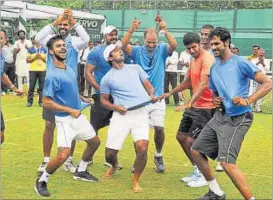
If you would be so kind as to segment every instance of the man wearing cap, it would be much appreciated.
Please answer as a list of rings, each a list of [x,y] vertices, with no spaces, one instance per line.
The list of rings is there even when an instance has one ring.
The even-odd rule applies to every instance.
[[[107,62],[103,56],[104,51],[107,46],[111,44],[115,44],[118,40],[118,31],[113,25],[109,25],[103,30],[104,38],[104,44],[99,45],[94,48],[89,54],[87,59],[86,70],[85,69],[86,80],[91,84],[94,89],[94,94],[92,97],[94,100],[94,105],[91,109],[90,114],[90,122],[97,134],[100,129],[110,124],[110,119],[112,116],[113,111],[105,108],[101,105],[100,98],[100,84],[102,79],[105,75],[111,68],[111,65]],[[114,102],[111,96],[109,98],[110,102]],[[112,167],[106,161],[105,165]],[[120,164],[119,169],[122,169],[122,166]]]
[[[54,36],[56,32],[62,37],[65,42],[67,50],[66,64],[70,67],[77,67],[78,63],[78,52],[86,47],[89,41],[89,36],[82,26],[74,19],[72,14],[72,10],[66,9],[63,14],[58,17],[53,23],[46,26],[38,32],[35,39],[41,46],[45,47],[50,38]],[[53,142],[53,135],[55,127],[55,112],[46,108],[43,108],[43,118],[45,121],[45,130],[43,136],[43,146],[44,160],[38,169],[38,172],[43,172],[48,162],[49,162],[51,149]],[[76,167],[72,160],[72,156],[74,151],[75,141],[74,141],[71,148],[71,155],[63,166],[65,171],[75,172]],[[52,56],[48,53],[47,60],[47,71],[51,70],[53,60]],[[70,32],[74,28],[78,36],[71,36]]]
[[[156,30],[152,28],[149,28],[144,31],[144,45],[138,46],[133,46],[129,44],[129,42],[135,30],[139,28],[140,22],[139,20],[134,20],[129,30],[124,36],[122,40],[124,49],[126,53],[130,56],[135,63],[140,65],[149,76],[149,80],[155,89],[155,96],[161,96],[164,92],[164,87],[165,65],[167,57],[172,55],[172,52],[177,48],[177,43],[174,37],[167,31],[165,21],[160,21],[159,26],[160,30],[164,33],[168,43],[162,43],[158,44],[158,34]],[[154,158],[154,162],[157,168],[156,172],[163,172],[165,168],[163,160],[162,150],[165,138],[164,128],[165,112],[166,107],[165,101],[161,101],[156,103],[148,105],[150,121],[150,125],[154,126],[155,134],[154,140],[155,142],[156,150]]]
[[[145,105],[146,105],[152,101],[156,101],[157,99],[154,95],[154,88],[148,80],[148,76],[140,66],[136,64],[124,64],[125,57],[121,48],[122,44],[118,47],[119,42],[117,43],[108,45],[105,49],[103,55],[105,59],[112,67],[108,73],[102,78],[100,88],[100,100],[103,106],[108,109],[113,111],[113,114],[108,131],[108,135],[106,143],[106,161],[110,163],[112,167],[108,169],[105,175],[106,178],[110,178],[116,171],[118,167],[117,158],[117,154],[122,147],[130,131],[135,143],[136,151],[135,172],[132,182],[133,192],[141,192],[142,190],[139,184],[139,179],[147,163],[147,152],[149,141],[149,126],[148,117],[149,119],[148,111]],[[110,101],[110,94],[113,98],[114,102]]]

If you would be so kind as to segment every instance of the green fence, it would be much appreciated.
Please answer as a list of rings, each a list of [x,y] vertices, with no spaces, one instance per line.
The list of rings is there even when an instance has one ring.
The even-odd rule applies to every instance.
[[[143,29],[150,27],[156,27],[154,20],[155,16],[159,13],[167,23],[168,29],[176,38],[179,44],[177,51],[180,52],[185,49],[182,43],[182,39],[184,34],[189,31],[199,31],[203,24],[211,24],[215,26],[223,26],[229,29],[232,35],[232,41],[236,46],[240,48],[240,54],[246,56],[252,54],[251,47],[254,44],[258,44],[266,50],[266,58],[272,58],[272,9],[257,9],[229,10],[218,12],[214,12],[191,10],[143,10],[92,10],[92,13],[101,14],[105,15],[107,20],[107,24],[112,24],[118,28],[121,36],[127,31],[135,17],[143,21],[138,32],[134,33],[133,41],[137,39],[142,41]],[[159,40],[165,40],[162,36]]]

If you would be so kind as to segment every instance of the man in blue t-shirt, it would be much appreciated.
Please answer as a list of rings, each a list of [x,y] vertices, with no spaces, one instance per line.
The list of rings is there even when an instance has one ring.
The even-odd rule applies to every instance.
[[[92,49],[88,56],[87,61],[85,73],[87,81],[91,84],[94,89],[94,93],[92,97],[94,101],[94,105],[92,107],[90,111],[90,123],[94,128],[97,134],[100,129],[104,127],[109,125],[112,115],[113,111],[105,108],[101,105],[100,98],[100,84],[102,79],[105,75],[111,68],[110,64],[107,62],[103,56],[103,53],[106,47],[111,44],[116,44],[118,41],[118,30],[113,25],[109,25],[103,30],[104,38],[104,44],[99,45]],[[110,163],[105,162],[104,164],[109,167],[111,167]],[[119,163],[119,169],[124,168]],[[111,95],[110,97],[110,101],[113,102]]]
[[[158,24],[161,31],[165,36],[169,44],[163,43],[158,44],[158,34],[156,30],[152,28],[149,28],[144,31],[144,45],[140,46],[133,46],[129,44],[129,42],[135,30],[137,30],[141,22],[141,21],[135,19],[127,33],[126,33],[122,39],[123,47],[125,51],[132,59],[134,63],[140,65],[143,69],[148,75],[149,79],[155,90],[155,96],[160,97],[164,92],[165,65],[167,57],[172,55],[172,52],[177,48],[177,43],[174,37],[167,31],[166,24],[163,20]],[[154,162],[157,168],[156,171],[159,172],[163,172],[165,168],[163,161],[163,157],[162,150],[165,138],[164,128],[165,112],[166,106],[164,101],[160,101],[153,104],[148,105],[150,125],[154,127],[155,133],[154,141],[155,141],[156,150],[154,158]]]
[[[101,97],[100,98],[102,105],[108,109],[114,111],[110,124],[106,144],[106,161],[110,163],[112,167],[108,169],[105,175],[107,177],[111,177],[113,173],[115,173],[118,167],[117,158],[117,154],[122,147],[130,131],[131,132],[135,145],[137,154],[135,172],[132,182],[133,192],[141,192],[141,188],[139,185],[139,179],[147,163],[147,152],[149,141],[149,131],[148,112],[145,106],[152,101],[158,100],[154,95],[154,88],[148,80],[148,76],[140,66],[136,64],[124,64],[125,57],[121,48],[114,44],[106,46],[104,53],[104,58],[109,62],[112,67],[108,73],[102,78],[100,88]],[[110,94],[114,98],[114,103],[109,100]]]
[[[226,199],[225,193],[220,188],[209,166],[207,157],[215,159],[220,162],[225,171],[242,195],[244,199],[255,199],[252,194],[247,184],[245,177],[236,164],[236,161],[240,151],[241,145],[245,135],[252,124],[253,118],[250,104],[261,98],[270,92],[272,88],[272,81],[254,65],[245,59],[231,53],[230,49],[231,37],[229,31],[225,28],[217,27],[209,35],[211,46],[215,57],[218,58],[211,70],[210,77],[210,87],[214,93],[214,101],[218,109],[211,120],[208,122],[193,145],[191,152],[192,157],[207,180],[209,187],[209,192],[199,199]],[[248,96],[248,83],[249,79],[254,80],[261,84],[260,89],[250,96]]]
[[[15,85],[13,84],[5,73],[5,59],[3,54],[2,51],[3,46],[7,43],[6,31],[2,29],[0,32],[0,45],[1,49],[0,54],[0,60],[1,74],[1,78],[2,84],[4,84],[10,88],[11,90],[19,95],[22,95],[24,92],[21,90],[17,89]],[[3,115],[1,110],[0,116],[1,114],[1,145],[4,141],[4,137],[5,125]]]
[[[78,52],[86,47],[89,41],[89,36],[83,27],[83,26],[76,22],[73,16],[72,10],[68,9],[65,9],[63,14],[58,17],[52,24],[47,25],[38,32],[35,38],[41,46],[46,47],[47,43],[49,39],[56,35],[56,32],[62,37],[66,44],[67,52],[66,62],[68,66],[73,68],[73,70],[77,69],[78,63]],[[51,148],[53,143],[53,138],[55,126],[55,111],[43,108],[43,118],[45,121],[45,128],[43,136],[43,147],[44,159],[38,169],[38,173],[43,172],[46,166],[50,159]],[[73,173],[77,167],[72,160],[72,158],[75,146],[75,141],[72,146],[71,155],[63,166],[65,171],[69,171]],[[51,55],[48,53],[47,60],[47,67],[46,72],[50,72],[53,60]],[[70,32],[73,28],[79,36],[71,36]]]
[[[37,180],[34,188],[37,194],[41,196],[49,197],[50,194],[47,188],[47,183],[50,175],[54,173],[67,159],[70,155],[72,140],[86,140],[87,146],[83,153],[82,158],[73,176],[73,179],[93,182],[97,182],[99,180],[87,171],[88,162],[99,146],[100,141],[91,125],[85,116],[81,114],[80,110],[81,108],[81,102],[78,90],[77,79],[77,68],[72,68],[65,63],[67,52],[65,42],[61,36],[53,36],[48,43],[48,50],[52,57],[52,61],[51,70],[47,73],[45,83],[43,94],[43,106],[47,108],[55,111],[55,118],[57,129],[57,135],[58,152],[56,157],[50,161],[41,176]],[[81,97],[84,102],[89,103],[89,99]]]

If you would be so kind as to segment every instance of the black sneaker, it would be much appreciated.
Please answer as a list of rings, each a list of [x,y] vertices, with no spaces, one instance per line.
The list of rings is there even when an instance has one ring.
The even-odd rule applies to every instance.
[[[37,178],[36,183],[34,187],[35,192],[40,196],[46,197],[50,197],[50,194],[47,188],[47,183],[45,181],[39,182],[38,183],[39,178],[38,180]]]
[[[135,166],[136,165],[133,165],[130,169],[131,173],[135,173],[135,169],[136,171]]]
[[[215,193],[210,190],[209,191],[209,192],[204,195],[204,196],[197,199],[198,200],[226,200],[226,195],[224,194],[221,196],[216,195]]]
[[[164,172],[165,168],[165,166],[163,162],[163,158],[161,155],[160,157],[154,156],[154,164],[155,162],[157,169],[155,170],[159,173],[160,173]]]
[[[78,169],[77,167],[75,174],[74,172],[73,177],[75,180],[79,180],[93,182],[98,182],[98,178],[97,178],[88,172],[87,169],[85,171],[79,172],[78,173]]]
[[[32,105],[32,103],[28,102],[26,106],[27,107],[31,107]]]

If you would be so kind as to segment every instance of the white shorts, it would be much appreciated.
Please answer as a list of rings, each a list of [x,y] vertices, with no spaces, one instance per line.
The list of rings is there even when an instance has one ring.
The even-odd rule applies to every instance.
[[[87,140],[91,139],[96,136],[96,134],[93,128],[90,124],[86,117],[82,114],[77,118],[73,118],[72,116],[67,116],[63,117],[55,116],[55,120],[57,128],[57,141],[58,147],[67,147],[71,148],[71,144],[73,140],[73,139],[78,140]]]
[[[111,149],[118,150],[122,149],[124,143],[130,131],[134,141],[135,142],[139,140],[149,140],[149,131],[148,114],[147,107],[142,107],[138,109],[131,111],[127,111],[125,115],[121,115],[121,114],[117,112],[113,112],[113,116],[110,120],[110,124],[109,126],[107,139],[106,143],[106,147]]]
[[[164,127],[165,116],[166,106],[164,99],[155,103],[152,103],[147,106],[149,114],[149,123],[151,126],[155,126]]]

